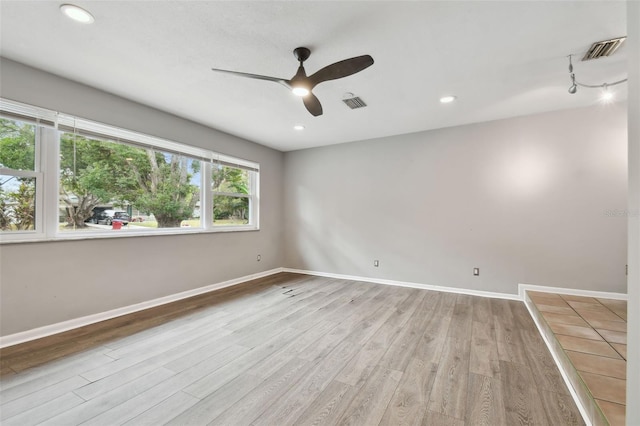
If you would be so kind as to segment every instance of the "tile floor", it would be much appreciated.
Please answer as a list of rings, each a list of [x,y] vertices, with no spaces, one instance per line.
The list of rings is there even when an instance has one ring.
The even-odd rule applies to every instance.
[[[626,355],[627,301],[527,291],[527,294],[546,322],[599,408],[611,425],[625,425]]]

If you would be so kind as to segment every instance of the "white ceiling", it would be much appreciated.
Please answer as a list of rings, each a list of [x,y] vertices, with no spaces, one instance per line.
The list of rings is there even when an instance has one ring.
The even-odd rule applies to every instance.
[[[61,14],[58,8],[64,1],[0,1],[1,55],[244,138],[284,151],[406,133],[594,104],[598,102],[598,90],[580,89],[576,95],[569,95],[568,53],[583,54],[594,41],[626,35],[625,1],[503,1],[491,2],[469,1],[280,2],[204,1],[75,1],[94,15],[97,21],[90,25],[77,24]],[[324,116],[312,117],[299,99],[278,84],[215,73],[209,70],[213,67],[286,78],[292,77],[298,65],[291,51],[298,46],[306,46],[313,52],[305,64],[308,75],[335,61],[365,54],[373,56],[375,65],[353,76],[320,84],[314,91],[324,106]],[[626,78],[626,49],[624,45],[613,57],[574,63],[577,79],[590,85]],[[351,110],[340,100],[350,91],[367,102],[367,108]],[[458,98],[454,104],[439,104],[440,96],[454,93]],[[618,99],[626,98],[626,84],[616,86]],[[303,132],[292,130],[299,122],[307,127]]]

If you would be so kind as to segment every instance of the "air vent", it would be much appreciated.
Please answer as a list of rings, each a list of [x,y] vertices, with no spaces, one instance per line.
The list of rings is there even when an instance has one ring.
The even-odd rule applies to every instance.
[[[581,60],[584,61],[610,56],[617,50],[626,39],[626,35],[625,37],[616,38],[608,40],[597,42],[593,44],[585,55]]]
[[[368,105],[359,97],[351,97],[353,98],[343,99],[343,101],[349,108],[354,109],[365,107]]]

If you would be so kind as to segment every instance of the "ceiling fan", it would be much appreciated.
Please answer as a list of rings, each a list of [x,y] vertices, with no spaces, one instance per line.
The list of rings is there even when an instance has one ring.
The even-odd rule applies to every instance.
[[[323,82],[346,77],[359,72],[372,65],[374,61],[370,55],[365,55],[343,60],[327,66],[323,68],[311,75],[307,77],[303,64],[304,61],[308,59],[311,53],[309,49],[305,47],[299,47],[293,50],[294,55],[299,62],[299,66],[295,75],[289,80],[281,78],[260,75],[213,68],[213,71],[226,73],[243,77],[263,80],[275,82],[281,84],[291,90],[296,95],[302,97],[304,105],[311,114],[315,116],[320,116],[323,112],[321,103],[316,96],[312,93],[312,89],[317,85]]]

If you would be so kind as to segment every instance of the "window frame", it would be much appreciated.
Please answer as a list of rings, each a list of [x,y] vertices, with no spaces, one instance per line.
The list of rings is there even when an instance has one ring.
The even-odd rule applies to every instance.
[[[0,97],[0,117],[35,125],[35,158],[34,171],[23,171],[1,168],[0,173],[11,176],[18,174],[22,177],[34,177],[36,186],[34,230],[18,231],[0,231],[0,244],[33,241],[83,240],[88,239],[136,237],[144,236],[253,231],[260,230],[259,217],[259,181],[260,167],[259,163],[137,132],[132,131],[13,101]],[[101,140],[185,156],[200,162],[200,227],[152,228],[122,232],[115,231],[59,230],[60,148],[62,134],[72,129],[79,134]],[[211,184],[212,166],[213,162],[248,170],[250,194],[241,194],[249,199],[249,223],[240,225],[214,225],[213,217],[214,192]]]
[[[259,173],[256,173],[251,170],[244,169],[248,171],[248,176],[249,194],[238,193],[219,191],[215,191],[212,184],[212,176],[208,180],[213,203],[211,207],[211,217],[209,223],[213,228],[223,230],[227,228],[235,228],[249,226],[258,222],[258,191]],[[249,220],[248,224],[238,225],[216,225],[213,210],[215,206],[215,196],[228,196],[238,198],[247,198],[249,201]],[[224,166],[242,169],[244,168],[233,165],[227,164]],[[213,171],[213,167],[218,165],[220,163],[210,163],[211,171]]]
[[[41,154],[42,140],[42,133],[43,127],[31,122],[17,118],[5,118],[11,120],[34,126],[34,165],[33,170],[21,170],[4,167],[0,167],[0,175],[27,178],[33,178],[35,187],[34,206],[35,217],[34,218],[34,230],[0,231],[0,235],[10,236],[11,240],[21,241],[36,238],[41,238],[44,234],[45,225],[43,220],[44,198],[44,175],[42,171],[42,158]]]

